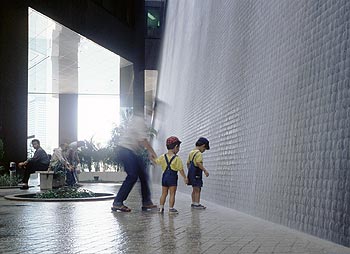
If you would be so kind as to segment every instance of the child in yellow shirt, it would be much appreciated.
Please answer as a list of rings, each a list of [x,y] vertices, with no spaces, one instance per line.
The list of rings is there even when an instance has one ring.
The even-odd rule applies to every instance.
[[[184,172],[182,160],[176,155],[179,151],[181,142],[177,137],[171,135],[166,141],[166,145],[168,152],[160,156],[156,159],[154,161],[155,164],[161,165],[163,171],[162,180],[162,193],[160,199],[159,213],[164,213],[164,205],[169,191],[170,192],[169,205],[169,213],[179,213],[174,207],[175,201],[175,196],[177,188],[178,174],[179,171],[184,180],[185,184],[187,184],[187,178]]]
[[[201,189],[203,185],[202,174],[203,172],[207,178],[209,175],[209,173],[203,165],[203,160],[202,155],[205,151],[210,149],[208,139],[204,138],[205,137],[200,137],[195,145],[197,147],[190,152],[187,160],[188,176],[188,184],[192,186],[193,190],[191,195],[192,201],[191,207],[195,209],[206,209],[206,207],[200,204],[200,199]]]

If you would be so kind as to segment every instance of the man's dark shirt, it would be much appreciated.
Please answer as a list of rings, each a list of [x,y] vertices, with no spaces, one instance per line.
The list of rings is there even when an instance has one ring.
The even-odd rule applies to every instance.
[[[50,161],[48,156],[46,152],[40,146],[35,152],[33,157],[29,159],[28,158],[28,163],[34,164],[42,166],[48,166]]]

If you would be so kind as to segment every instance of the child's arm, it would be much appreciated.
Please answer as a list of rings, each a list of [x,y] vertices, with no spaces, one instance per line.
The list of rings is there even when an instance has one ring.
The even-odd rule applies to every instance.
[[[184,180],[185,184],[189,183],[188,182],[188,180],[185,174],[183,169],[179,171]]]
[[[202,162],[197,162],[197,167],[201,169],[204,173],[206,176],[207,178],[209,176],[209,172],[205,169]]]

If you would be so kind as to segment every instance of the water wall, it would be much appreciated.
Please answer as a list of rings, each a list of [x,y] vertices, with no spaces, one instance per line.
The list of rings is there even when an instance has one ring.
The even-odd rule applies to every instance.
[[[166,152],[165,139],[171,135],[176,135],[183,141],[179,155],[185,163],[189,152],[198,138],[205,135],[210,141],[211,149],[203,154],[205,166],[211,174],[205,179],[201,198],[350,247],[350,58],[350,1],[316,0],[270,0],[266,1],[240,0],[170,0],[168,4],[160,70],[159,85],[154,127],[159,132],[153,144],[158,153]],[[190,194],[191,188],[184,185],[179,177],[179,190]],[[160,170],[153,173],[154,180],[159,182]]]

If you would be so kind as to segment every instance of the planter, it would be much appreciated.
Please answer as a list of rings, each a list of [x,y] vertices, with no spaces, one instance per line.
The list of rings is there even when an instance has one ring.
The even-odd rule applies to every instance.
[[[53,178],[52,188],[59,188],[65,186],[65,176],[60,174],[55,174],[54,173]]]
[[[78,178],[79,182],[120,182],[124,181],[126,177],[126,173],[124,172],[80,172],[82,173],[78,174]]]
[[[95,193],[96,195],[95,197],[79,198],[55,198],[45,199],[35,198],[35,194],[26,194],[8,195],[4,197],[5,199],[17,201],[23,201],[44,202],[75,202],[80,201],[78,202],[85,201],[101,201],[105,200],[114,199],[115,195],[111,193]]]

